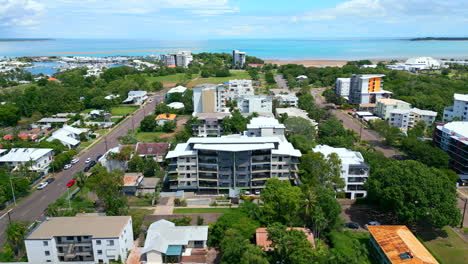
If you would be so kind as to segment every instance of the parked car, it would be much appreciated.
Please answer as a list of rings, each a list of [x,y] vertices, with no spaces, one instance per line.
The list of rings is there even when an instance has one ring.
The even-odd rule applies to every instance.
[[[255,193],[255,195],[260,195],[260,190],[256,190]]]
[[[92,160],[89,165],[91,167],[95,166],[97,164],[96,161]]]
[[[51,183],[56,180],[54,179],[56,178],[50,178],[46,179],[46,182],[50,184]]]
[[[369,222],[365,225],[366,230],[367,228],[367,226],[378,226],[382,224],[377,221],[371,221]]]
[[[359,224],[353,222],[349,222],[345,224],[346,227],[352,229],[359,229]]]
[[[70,180],[66,185],[68,188],[72,187],[76,182],[76,180],[72,179],[74,180]]]
[[[89,163],[93,160],[91,158],[87,158],[85,161],[85,163]]]
[[[48,184],[47,182],[43,182],[39,184],[37,188],[39,190],[41,190],[45,188]]]
[[[86,166],[83,170],[84,172],[88,172],[89,171],[91,167],[90,166]]]
[[[65,170],[67,170],[71,168],[73,166],[70,164],[66,164],[64,167]]]
[[[104,155],[101,154],[96,157],[96,161],[97,161]]]
[[[76,159],[72,159],[70,163],[73,164],[75,164],[79,162],[79,158],[74,158]]]

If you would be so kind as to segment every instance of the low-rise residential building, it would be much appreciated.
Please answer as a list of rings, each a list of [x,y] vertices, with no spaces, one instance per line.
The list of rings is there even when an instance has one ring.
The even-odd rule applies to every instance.
[[[314,152],[318,152],[323,154],[326,159],[331,153],[336,153],[341,161],[341,177],[345,183],[345,188],[343,191],[345,192],[346,198],[354,199],[367,196],[367,192],[364,188],[364,184],[367,180],[369,173],[370,166],[366,163],[361,153],[344,148],[336,148],[325,145],[319,145],[312,149]]]
[[[128,97],[123,101],[123,104],[132,104],[139,105],[143,104],[148,97],[147,92],[145,91],[131,91],[128,93]]]
[[[226,94],[224,85],[204,84],[194,86],[193,91],[193,99],[194,115],[198,113],[203,113],[226,112]]]
[[[171,222],[163,219],[151,224],[148,229],[143,250],[141,252],[141,259],[144,263],[149,264],[174,263],[206,263],[206,253],[208,234],[208,226],[177,226]]]
[[[272,241],[268,239],[268,232],[267,228],[257,228],[256,231],[256,245],[260,247],[265,251],[272,251],[275,249],[271,247]],[[288,231],[292,229],[303,232],[306,235],[307,239],[311,245],[311,248],[315,248],[314,236],[312,231],[310,229],[302,227],[294,227],[292,228],[288,227],[287,229]]]
[[[3,140],[12,140],[16,137],[22,140],[31,141],[36,141],[38,137],[37,135],[33,134],[21,134],[17,135],[7,135],[3,136]]]
[[[335,93],[339,96],[347,98],[349,98],[351,81],[351,78],[337,78],[336,82],[335,83]]]
[[[137,191],[138,187],[141,183],[143,181],[144,177],[142,173],[125,173],[125,174],[123,178],[123,183],[121,191],[123,194],[133,196],[137,195]]]
[[[183,103],[179,102],[173,102],[167,105],[167,106],[173,109],[180,110],[185,108],[183,107],[185,107]]]
[[[230,189],[241,189],[257,191],[265,187],[266,181],[271,178],[279,178],[280,180],[297,181],[297,175],[299,159],[301,152],[293,147],[291,143],[279,137],[251,137],[236,135],[232,135],[215,138],[190,138],[186,143],[178,144],[173,151],[170,151],[165,159],[169,159],[168,174],[171,190],[191,190],[228,193]]]
[[[223,119],[231,116],[230,112],[219,112],[215,113],[197,113],[195,116],[199,122],[193,124],[193,136],[202,137],[217,137],[221,136],[224,132],[222,124]]]
[[[166,93],[166,101],[169,101],[171,97],[172,96],[176,96],[174,95],[179,94],[181,95],[185,93],[187,89],[186,87],[179,85],[179,86],[172,88]]]
[[[167,153],[168,150],[171,144],[162,142],[160,143],[146,143],[138,142],[136,145],[136,151],[140,157],[144,157],[146,158],[150,157],[156,159],[154,160],[158,162],[162,162],[164,161],[164,157]]]
[[[279,104],[282,105],[288,105],[292,107],[297,107],[298,105],[298,98],[296,95],[292,94],[277,94],[276,96],[275,94],[275,99],[278,100]]]
[[[374,256],[378,263],[387,264],[437,264],[439,263],[424,246],[413,234],[406,226],[398,225],[377,225],[375,226],[367,226],[370,236],[371,254]]]
[[[260,95],[256,95],[252,96],[245,96],[237,99],[237,106],[241,113],[261,113],[265,112],[270,113],[272,112],[272,98],[269,96]]]
[[[459,94],[455,93],[454,96],[454,105],[445,108],[444,111],[443,121],[450,121],[454,119],[455,118],[459,119],[461,121],[468,121],[468,94]]]
[[[9,152],[0,157],[0,166],[4,166],[15,167],[19,165],[25,165],[29,162],[29,168],[31,171],[44,172],[44,173],[48,171],[50,163],[53,161],[53,149],[49,148],[12,148]]]
[[[47,218],[29,233],[24,240],[29,263],[39,264],[52,263],[108,263],[112,261],[122,260],[124,263],[128,256],[127,253],[132,249],[133,239],[132,220],[130,216],[107,216],[83,215],[72,217],[57,217]]]
[[[390,117],[390,112],[394,110],[407,110],[411,109],[411,104],[401,100],[386,98],[388,99],[378,99],[376,103],[376,107],[374,110],[374,114],[379,117],[387,121]]]
[[[252,137],[266,137],[275,136],[284,137],[285,132],[285,128],[284,124],[280,124],[278,120],[272,117],[256,117],[251,119],[249,124],[247,126],[247,131],[244,132],[244,135]]]
[[[359,105],[363,104],[376,103],[377,100],[383,98],[388,98],[392,93],[383,89],[383,78],[386,75],[380,74],[363,74],[359,75],[355,74],[351,76],[350,86],[349,99],[348,100],[350,104]]]
[[[453,170],[459,174],[468,174],[468,122],[456,121],[445,124],[438,124],[435,129],[434,134],[433,142],[436,146],[440,148],[449,154],[450,158],[449,165]]]
[[[425,122],[426,126],[430,126],[435,121],[437,114],[435,111],[423,110],[416,108],[412,108],[406,110],[396,109],[390,111],[390,115],[389,122],[391,126],[397,127],[405,131],[414,127],[418,122],[423,121]]]
[[[56,140],[58,140],[65,146],[71,149],[73,148],[77,148],[80,144],[80,135],[84,133],[85,133],[85,131],[81,129],[70,126],[64,125],[64,126],[56,131],[54,131],[50,137],[46,139],[49,142]]]
[[[245,96],[253,96],[254,94],[254,90],[252,82],[252,80],[247,80],[245,79],[239,80],[235,79],[237,80],[230,80],[227,86],[226,94],[227,100],[237,100],[237,98]]]
[[[162,126],[163,125],[167,122],[175,122],[176,120],[177,115],[176,114],[172,114],[166,113],[168,114],[161,114],[157,116],[156,117],[155,119],[158,125]]]
[[[69,118],[59,118],[50,117],[46,118],[43,118],[35,122],[39,125],[45,127],[50,127],[53,125],[63,126],[65,124],[71,119]]]
[[[276,108],[276,117],[278,118],[282,115],[286,115],[289,117],[299,117],[304,119],[308,121],[315,127],[319,124],[312,119],[308,117],[308,113],[306,111],[299,108],[294,107],[290,107],[288,108]]]
[[[118,146],[110,149],[100,157],[98,161],[102,166],[106,167],[106,170],[110,172],[111,171],[116,169],[124,171],[126,171],[128,163],[128,161],[130,158],[129,156],[128,159],[124,159],[124,160],[116,158],[117,153],[121,153],[122,146],[120,145]]]

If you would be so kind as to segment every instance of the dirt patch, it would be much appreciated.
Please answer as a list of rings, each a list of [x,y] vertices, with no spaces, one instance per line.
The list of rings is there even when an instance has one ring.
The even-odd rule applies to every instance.
[[[169,133],[159,136],[160,139],[165,138],[169,138],[176,135],[179,132],[186,127],[185,126],[186,123],[189,119],[190,118],[185,116],[183,117],[179,117],[176,122],[177,125],[175,131],[171,133]]]

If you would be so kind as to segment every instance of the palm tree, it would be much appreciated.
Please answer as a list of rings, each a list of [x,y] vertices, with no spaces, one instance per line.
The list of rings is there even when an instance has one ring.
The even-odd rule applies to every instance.
[[[24,248],[24,238],[27,234],[27,224],[24,222],[22,222],[12,221],[7,228],[6,233],[7,237],[7,241],[12,248],[16,255],[18,256],[23,248]]]
[[[81,189],[85,186],[86,176],[83,171],[78,171],[76,174],[75,172],[74,179],[76,179],[76,183],[79,188]]]

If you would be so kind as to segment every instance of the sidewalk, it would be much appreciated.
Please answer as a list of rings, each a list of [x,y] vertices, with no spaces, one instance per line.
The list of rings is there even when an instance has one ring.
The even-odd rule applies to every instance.
[[[158,203],[154,212],[154,215],[171,215],[173,214],[174,204],[174,197],[165,197],[161,198],[159,203]]]

